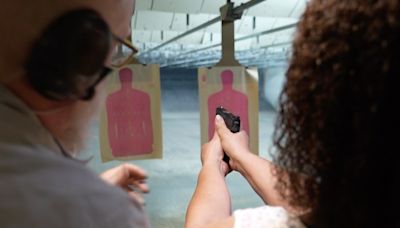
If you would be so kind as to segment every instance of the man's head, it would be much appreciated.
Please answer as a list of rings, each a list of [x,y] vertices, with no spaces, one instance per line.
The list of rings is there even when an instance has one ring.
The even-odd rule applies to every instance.
[[[97,95],[90,100],[85,102],[77,100],[55,100],[49,99],[37,91],[27,79],[27,71],[26,66],[34,45],[38,43],[46,30],[51,24],[63,15],[69,12],[84,9],[94,10],[102,18],[109,29],[111,34],[121,38],[127,37],[130,33],[130,23],[134,8],[134,0],[36,0],[34,1],[22,0],[5,1],[0,9],[0,29],[2,29],[2,35],[0,39],[0,83],[6,84],[11,90],[34,110],[37,112],[40,119],[46,128],[65,145],[69,151],[77,151],[81,146],[89,124],[89,120],[93,117],[101,102],[104,94],[100,91],[103,85],[100,85],[95,88]],[[110,43],[110,52],[115,43]],[[108,65],[105,61],[104,63],[98,65]],[[57,77],[56,73],[53,77]]]
[[[34,44],[24,66],[25,72],[25,77],[33,88],[42,95],[50,99],[57,100],[90,100],[94,94],[94,89],[99,82],[109,73],[110,68],[106,67],[105,63],[108,58],[114,37],[107,24],[99,14],[93,10],[89,9],[80,9],[67,12],[53,21],[45,30],[40,38]]]
[[[24,64],[31,47],[35,40],[39,38],[44,30],[51,22],[61,15],[69,11],[84,8],[92,9],[98,12],[104,19],[114,34],[120,37],[124,38],[130,34],[130,24],[131,18],[134,8],[134,0],[70,0],[66,1],[62,0],[37,0],[33,1],[23,0],[4,1],[0,10],[0,29],[2,30],[0,40],[0,82],[8,81],[23,74],[25,70],[21,67]]]

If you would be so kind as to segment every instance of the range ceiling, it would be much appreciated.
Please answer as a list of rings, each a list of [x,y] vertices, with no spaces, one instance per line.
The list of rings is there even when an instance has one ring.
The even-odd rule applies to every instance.
[[[221,23],[219,22],[191,34],[161,48],[150,52],[153,48],[185,32],[219,16],[219,8],[225,4],[226,0],[136,0],[136,12],[132,19],[132,40],[140,48],[139,59],[144,63],[158,63],[163,67],[189,68],[212,65],[218,61],[220,57],[221,29]],[[252,37],[236,42],[236,58],[244,65],[263,67],[270,65],[285,63],[290,49],[290,43],[293,39],[294,27],[277,32],[264,35],[252,36],[250,35],[296,23],[303,12],[305,8],[307,0],[266,0],[244,11],[241,19],[235,22],[235,39],[248,36]],[[251,0],[232,0],[236,7]]]

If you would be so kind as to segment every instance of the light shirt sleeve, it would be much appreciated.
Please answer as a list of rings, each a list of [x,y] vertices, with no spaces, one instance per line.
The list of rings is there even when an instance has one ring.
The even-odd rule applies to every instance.
[[[248,227],[257,228],[306,228],[299,219],[289,214],[285,209],[281,207],[264,206],[262,207],[254,208],[238,210],[234,211],[234,228],[250,228]]]

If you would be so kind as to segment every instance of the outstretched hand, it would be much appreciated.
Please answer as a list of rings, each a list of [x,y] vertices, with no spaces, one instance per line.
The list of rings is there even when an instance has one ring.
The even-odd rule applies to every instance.
[[[130,197],[144,205],[144,200],[140,193],[146,193],[150,191],[146,182],[147,176],[146,172],[142,169],[134,165],[126,163],[113,168],[108,170],[100,174],[100,178],[112,185],[120,187],[128,192]]]

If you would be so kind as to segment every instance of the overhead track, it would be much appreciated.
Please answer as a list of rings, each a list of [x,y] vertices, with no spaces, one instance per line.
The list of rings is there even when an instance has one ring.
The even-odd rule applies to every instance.
[[[244,40],[259,36],[273,33],[288,29],[293,28],[297,26],[297,23],[294,23],[290,24],[272,29],[271,29],[256,33],[246,36],[235,39],[235,42],[243,41]],[[199,49],[192,50],[185,52],[179,54],[180,57],[183,56],[190,54],[207,50],[217,47],[221,47],[221,43],[217,43],[209,46],[203,47]]]
[[[258,67],[262,66],[263,67],[271,65],[285,65],[287,59],[283,58],[270,58],[270,59],[262,61],[255,61],[244,59],[239,59],[239,62],[247,66],[252,67],[258,66]],[[213,59],[209,61],[203,61],[197,62],[194,64],[183,64],[176,66],[172,66],[172,67],[168,65],[162,66],[160,67],[176,68],[174,67],[183,68],[192,68],[205,67],[209,67],[214,65],[218,62],[219,58],[215,59]]]
[[[155,47],[143,53],[140,53],[138,57],[141,57],[148,54],[149,53],[159,49],[186,36],[200,30],[220,21],[221,17],[219,16],[215,18],[198,26],[179,35]],[[240,14],[245,10],[254,6],[266,0],[251,0],[251,1],[244,3],[239,6],[234,8],[233,10],[234,14]]]
[[[265,61],[262,59],[268,59],[265,57],[269,56],[273,56],[276,54],[272,53],[261,53],[262,51],[265,52],[268,48],[280,46],[290,45],[292,43],[290,42],[285,42],[283,43],[277,43],[260,47],[256,50],[260,52],[259,53],[247,54],[245,53],[249,51],[238,51],[237,56],[238,60],[241,62],[245,61],[250,59],[256,61]],[[212,53],[212,54],[202,58],[190,59],[184,60],[182,61],[166,62],[161,65],[161,67],[178,67],[184,65],[192,65],[198,62],[212,62],[216,61],[220,59],[219,55],[215,53]],[[265,58],[260,58],[260,56],[262,56]]]
[[[268,30],[257,33],[252,34],[247,36],[241,37],[237,39],[235,39],[236,42],[248,39],[255,37],[260,36],[277,32],[284,30],[285,30],[296,27],[297,25],[297,23],[294,23],[290,24],[283,26]]]

